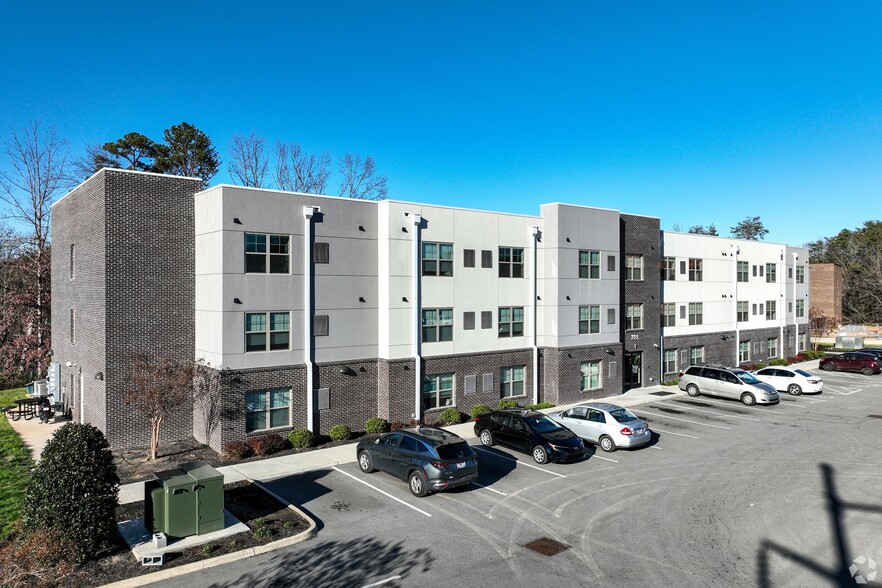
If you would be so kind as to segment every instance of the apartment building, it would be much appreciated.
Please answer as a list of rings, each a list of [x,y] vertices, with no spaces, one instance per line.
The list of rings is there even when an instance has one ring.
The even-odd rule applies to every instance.
[[[796,348],[806,320],[805,252],[785,246],[662,232],[657,218],[560,203],[544,204],[536,217],[395,201],[373,202],[223,185],[200,191],[198,183],[185,178],[103,169],[53,206],[53,369],[58,370],[62,398],[75,418],[101,426],[114,446],[146,443],[148,425],[122,401],[133,356],[149,352],[199,360],[211,370],[215,384],[196,406],[178,411],[162,431],[166,440],[191,436],[214,447],[252,435],[304,427],[323,434],[340,422],[359,430],[372,415],[399,422],[427,418],[451,406],[467,414],[472,406],[512,398],[523,404],[545,401],[560,405],[621,393],[629,388],[654,384],[687,361],[735,362],[744,342],[749,343],[747,361]],[[740,260],[764,273],[740,283]],[[755,305],[757,312],[740,322],[742,304]],[[775,280],[766,281],[771,263]]]

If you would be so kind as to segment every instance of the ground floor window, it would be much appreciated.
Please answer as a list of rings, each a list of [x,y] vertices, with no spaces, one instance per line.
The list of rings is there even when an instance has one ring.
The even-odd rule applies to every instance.
[[[749,361],[749,341],[743,341],[739,343],[739,362],[744,362]]]
[[[690,347],[690,365],[700,365],[704,363],[704,346],[699,346],[695,347]]]
[[[798,351],[804,351],[806,348],[806,335],[805,333],[798,335],[798,343],[799,347]]]
[[[453,405],[453,391],[454,373],[446,373],[427,376],[423,383],[422,392],[422,406],[424,410],[445,407]]]
[[[506,367],[501,369],[500,376],[501,387],[500,388],[500,395],[502,398],[520,396],[524,394],[525,366],[515,366],[513,367]]]
[[[770,338],[767,340],[768,350],[768,357],[770,358],[777,357],[778,353],[777,351],[778,343],[778,338]]]
[[[601,360],[594,360],[581,363],[581,388],[583,391],[588,390],[599,389],[601,386]]]
[[[677,370],[676,365],[676,358],[677,350],[665,350],[664,355],[664,373],[672,373]]]
[[[290,426],[290,400],[291,394],[289,389],[278,388],[268,390],[247,392],[245,396],[246,414],[246,432],[250,432],[272,428]]]

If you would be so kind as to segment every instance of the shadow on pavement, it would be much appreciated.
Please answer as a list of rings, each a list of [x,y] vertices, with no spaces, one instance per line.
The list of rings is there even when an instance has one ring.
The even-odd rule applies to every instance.
[[[261,483],[296,506],[316,522],[316,532],[321,531],[324,527],[323,521],[307,508],[306,504],[333,491],[319,481],[330,474],[330,470],[321,469],[275,479],[271,481]]]

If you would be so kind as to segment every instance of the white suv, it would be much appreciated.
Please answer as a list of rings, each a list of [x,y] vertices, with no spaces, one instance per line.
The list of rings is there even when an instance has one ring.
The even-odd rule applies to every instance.
[[[774,387],[759,380],[753,374],[738,368],[727,368],[719,366],[691,366],[679,374],[678,387],[694,397],[704,394],[739,400],[746,405],[751,406],[757,404],[775,404],[779,402],[779,396]]]

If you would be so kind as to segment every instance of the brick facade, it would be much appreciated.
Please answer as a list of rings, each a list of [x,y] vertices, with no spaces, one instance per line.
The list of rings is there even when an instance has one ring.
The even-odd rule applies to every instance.
[[[842,323],[843,275],[842,269],[834,264],[809,264],[810,274],[809,279],[811,308],[818,309],[836,325]]]
[[[660,339],[660,306],[661,298],[659,277],[661,260],[660,249],[661,239],[660,222],[658,218],[622,214],[620,218],[621,250],[624,254],[621,262],[622,276],[626,275],[624,255],[642,255],[643,267],[642,280],[636,281],[623,280],[621,303],[621,342],[624,355],[619,366],[621,370],[632,369],[639,374],[639,384],[628,384],[624,374],[622,376],[622,385],[626,387],[653,385],[658,383],[660,364],[658,344]],[[642,328],[638,330],[624,331],[626,304],[643,304]],[[630,367],[628,359],[639,353],[640,366]]]

